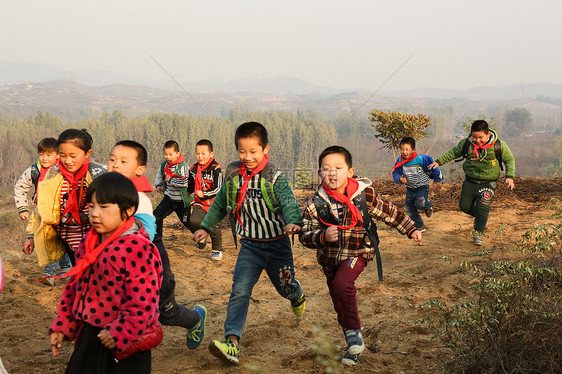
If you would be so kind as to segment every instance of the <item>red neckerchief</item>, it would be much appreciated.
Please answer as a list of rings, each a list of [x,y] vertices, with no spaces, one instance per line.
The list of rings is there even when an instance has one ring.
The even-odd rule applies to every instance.
[[[68,199],[64,210],[60,216],[63,217],[69,210],[76,223],[81,224],[80,213],[79,215],[80,204],[82,196],[78,196],[78,183],[82,180],[80,187],[80,192],[84,187],[84,178],[88,172],[89,164],[89,158],[86,158],[84,163],[78,171],[74,174],[68,171],[62,163],[59,164],[59,170],[63,176],[67,181],[69,185]]]
[[[473,158],[474,160],[478,158],[479,160],[480,158],[478,153],[478,149],[487,149],[491,147],[495,144],[495,140],[494,142],[480,146],[477,145],[473,143]]]
[[[153,190],[148,180],[145,176],[138,176],[140,177],[131,178],[130,180],[132,181],[136,188],[138,192],[142,192],[146,193],[153,192]]]
[[[402,160],[398,162],[391,168],[389,172],[389,176],[392,176],[392,172],[397,168],[411,161],[418,155],[417,152],[413,152],[413,154],[406,160]]]
[[[214,159],[215,158],[210,158],[210,159],[204,166],[199,163],[196,164],[196,174],[194,182],[194,192],[196,192],[200,190],[202,191],[202,187],[203,183],[202,178],[202,171],[207,169],[207,168],[211,163]]]
[[[185,161],[185,160],[182,154],[180,153],[178,157],[174,162],[170,163],[166,163],[165,169],[164,170],[165,174],[169,175],[170,177],[181,178],[183,178],[182,177],[176,174],[175,174],[171,171],[171,167],[175,165],[179,164]]]
[[[238,193],[236,211],[237,219],[240,225],[247,231],[243,225],[240,216],[240,208],[245,198],[249,181],[256,175],[264,169],[268,162],[268,156],[266,153],[258,166],[252,170],[250,175],[248,175],[248,170],[243,162],[240,163],[239,170],[239,174],[243,179],[243,184],[241,188]]]
[[[346,227],[341,226],[337,225],[339,230],[344,230],[349,229],[356,226],[359,221],[363,226],[363,218],[360,211],[352,202],[350,197],[354,195],[357,191],[359,187],[358,181],[354,178],[348,178],[348,183],[346,187],[346,193],[344,194],[339,193],[336,191],[331,189],[323,183],[321,184],[323,188],[329,196],[333,198],[337,201],[346,205],[351,215],[352,220],[350,226]],[[319,216],[318,218],[323,224],[327,226],[334,226],[333,224],[325,223]]]

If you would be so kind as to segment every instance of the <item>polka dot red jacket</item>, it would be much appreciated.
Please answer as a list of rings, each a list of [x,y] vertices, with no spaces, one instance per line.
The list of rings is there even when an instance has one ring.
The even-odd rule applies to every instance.
[[[66,340],[74,340],[84,322],[97,327],[108,329],[116,344],[117,353],[125,349],[141,336],[147,327],[158,320],[159,313],[158,308],[159,293],[162,277],[162,268],[160,256],[155,246],[139,232],[138,220],[133,228],[107,246],[100,254],[94,263],[83,272],[76,283],[70,285],[74,280],[75,276],[70,277],[61,297],[58,308],[58,315],[49,329],[49,334],[55,331],[63,332]],[[84,239],[76,252],[77,261],[85,254]],[[145,233],[141,223],[141,232]]]

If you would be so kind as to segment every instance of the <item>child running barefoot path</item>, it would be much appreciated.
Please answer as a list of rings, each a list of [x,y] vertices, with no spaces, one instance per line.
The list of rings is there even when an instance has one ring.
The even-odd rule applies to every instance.
[[[108,171],[118,172],[131,180],[137,189],[139,197],[139,206],[134,216],[143,223],[150,238],[157,248],[161,258],[163,276],[159,302],[160,315],[159,322],[169,326],[180,326],[187,329],[187,336],[186,343],[188,348],[194,349],[199,346],[204,337],[207,312],[205,306],[197,305],[191,310],[175,301],[175,277],[172,271],[168,255],[160,236],[155,234],[155,219],[152,213],[152,204],[146,193],[152,192],[152,188],[144,175],[148,157],[146,149],[140,143],[130,140],[124,140],[117,143],[112,150],[108,164]]]
[[[60,354],[63,340],[77,340],[66,370],[66,374],[111,373],[151,373],[151,348],[159,344],[162,338],[162,332],[158,325],[158,302],[162,268],[158,251],[149,240],[141,222],[133,218],[138,205],[138,194],[132,182],[121,174],[113,172],[102,175],[91,184],[86,199],[89,205],[89,218],[92,228],[76,252],[77,265],[66,275],[70,277],[61,297],[58,309],[58,316],[49,328],[50,340],[54,357]]]
[[[465,173],[465,180],[463,181],[459,205],[462,211],[474,217],[473,245],[480,246],[484,244],[483,237],[496,187],[496,183],[500,176],[501,162],[505,163],[506,168],[505,175],[505,181],[509,189],[514,190],[515,160],[507,144],[499,139],[495,131],[489,129],[488,123],[484,120],[476,120],[471,127],[471,136],[462,140],[448,152],[442,155],[433,163],[428,166],[430,170],[460,157],[464,157],[463,150],[467,151],[466,158],[463,164],[463,169]],[[495,147],[499,144],[499,151],[502,161],[497,159]]]
[[[195,232],[192,239],[198,242],[204,240],[221,219],[230,211],[235,221],[235,231],[242,237],[240,249],[234,271],[232,289],[228,304],[225,325],[225,341],[213,340],[209,345],[209,349],[212,354],[227,363],[239,364],[239,344],[241,339],[253,288],[265,268],[273,285],[281,296],[291,301],[293,313],[300,317],[305,311],[305,298],[302,288],[295,275],[291,245],[288,235],[299,232],[302,221],[298,204],[285,178],[268,159],[269,146],[267,132],[264,126],[256,122],[248,122],[239,126],[235,134],[235,142],[240,160],[228,166],[224,183],[201,224],[202,229]],[[272,195],[267,202],[261,186],[271,186],[275,195],[275,209],[270,209]]]
[[[356,365],[365,346],[363,340],[357,304],[355,281],[369,262],[373,259],[378,241],[373,244],[364,226],[364,220],[370,220],[370,217],[376,218],[397,229],[399,233],[404,234],[416,241],[420,241],[422,236],[411,219],[401,212],[390,202],[381,198],[371,186],[371,181],[365,178],[355,178],[351,155],[344,147],[333,146],[324,150],[319,157],[319,175],[322,181],[315,194],[307,203],[303,216],[303,227],[300,236],[301,243],[307,247],[317,249],[317,259],[324,272],[338,321],[342,328],[347,342],[347,350],[341,362],[346,365]],[[362,213],[362,206],[368,211]]]
[[[37,187],[38,183],[44,180],[49,169],[58,163],[57,139],[53,138],[44,138],[38,143],[37,148],[39,156],[37,162],[24,171],[16,183],[14,189],[14,197],[16,206],[21,220],[29,220],[30,216],[30,204],[28,200],[28,195],[31,190],[33,193],[32,200],[34,204],[37,204]],[[54,278],[47,278],[56,275],[59,266],[61,275],[71,269],[70,257],[65,253],[63,257],[58,261],[49,264],[44,267],[42,276],[44,284],[54,286]]]
[[[86,202],[86,196],[89,184],[98,176],[105,172],[105,167],[89,161],[92,153],[92,138],[85,130],[69,129],[61,133],[57,141],[59,160],[58,167],[50,168],[43,181],[38,183],[37,193],[40,197],[35,211],[30,220],[27,230],[29,235],[23,249],[26,254],[31,254],[35,248],[38,258],[39,266],[44,266],[62,258],[66,252],[74,265],[74,253],[83,237],[91,229],[88,220],[88,206]]]

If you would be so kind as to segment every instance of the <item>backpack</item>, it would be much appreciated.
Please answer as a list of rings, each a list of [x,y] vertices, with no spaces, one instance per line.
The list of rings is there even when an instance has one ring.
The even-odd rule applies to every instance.
[[[500,166],[500,170],[502,171],[504,170],[503,166],[502,157],[501,144],[501,140],[497,139],[494,144],[494,151],[496,159],[497,159]],[[461,157],[457,159],[455,159],[455,162],[459,162],[462,161],[468,157],[468,151],[471,143],[469,138],[467,138],[463,145]]]
[[[368,207],[367,207],[365,191],[363,190],[359,195],[352,199],[353,203],[359,210],[363,218],[363,226],[365,229],[370,240],[375,253],[379,281],[383,281],[382,261],[379,249],[379,245],[380,241],[378,236],[376,224],[372,220],[368,213]],[[331,206],[316,192],[313,198],[314,200],[315,206],[320,223],[324,228],[328,227],[321,222],[323,221],[329,223],[338,224],[331,212]],[[368,247],[370,243],[366,243]]]
[[[193,202],[194,198],[193,194],[188,195],[187,192],[187,186],[183,187],[181,187],[181,193],[183,201],[186,207],[187,207],[191,206],[192,202]],[[164,172],[167,161],[163,161],[161,165],[160,170],[163,180],[163,190],[165,191],[166,189],[165,172]],[[181,167],[186,166],[186,162],[182,162],[176,165],[181,168]]]
[[[236,216],[239,179],[239,168],[242,161],[237,161],[229,164],[226,169],[224,182],[226,191],[226,208],[229,218],[234,241],[236,247],[238,250],[238,245],[236,233]],[[272,162],[268,162],[264,168],[260,173],[260,187],[263,198],[269,210],[283,217],[281,205],[274,191],[274,184],[281,173]]]

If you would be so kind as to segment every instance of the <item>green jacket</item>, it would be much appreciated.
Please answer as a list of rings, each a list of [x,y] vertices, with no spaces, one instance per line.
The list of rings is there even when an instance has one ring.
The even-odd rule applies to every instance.
[[[457,145],[447,152],[435,160],[440,166],[450,161],[458,158],[462,156],[462,152],[463,146],[466,141],[472,142],[468,150],[468,154],[463,164],[463,169],[467,178],[473,182],[480,183],[494,182],[500,177],[500,166],[496,158],[493,147],[478,150],[478,157],[474,157],[473,153],[474,147],[470,136],[461,140]],[[506,166],[505,169],[505,178],[514,178],[515,174],[515,160],[513,155],[505,141],[501,141],[501,157]],[[492,143],[499,140],[495,131],[489,130],[492,134],[488,143]]]

